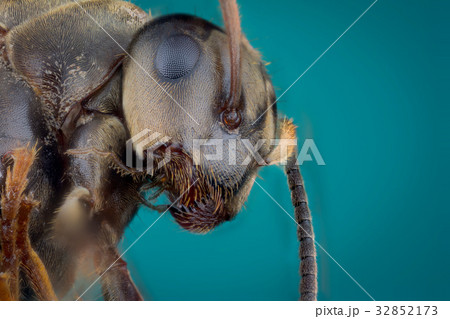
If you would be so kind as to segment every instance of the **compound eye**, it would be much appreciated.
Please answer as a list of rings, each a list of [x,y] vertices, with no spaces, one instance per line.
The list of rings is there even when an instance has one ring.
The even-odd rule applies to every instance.
[[[190,37],[185,35],[176,35],[168,38],[162,43],[160,45],[157,51],[155,62],[155,65],[160,74],[169,79],[178,79],[186,75],[195,67],[200,55],[200,49],[198,43]]]

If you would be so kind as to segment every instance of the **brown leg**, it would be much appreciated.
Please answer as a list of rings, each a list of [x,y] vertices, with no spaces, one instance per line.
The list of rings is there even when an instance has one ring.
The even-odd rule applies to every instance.
[[[95,155],[109,159],[113,167],[121,176],[130,175],[134,178],[133,179],[137,180],[145,178],[148,172],[138,170],[130,167],[127,167],[118,156],[117,153],[100,150],[96,148],[81,148],[79,149],[71,149],[66,152],[67,155],[76,156],[85,156],[95,154]]]
[[[97,272],[100,277],[101,275],[101,283],[104,299],[110,301],[142,301],[143,298],[134,283],[131,277],[125,261],[121,259],[116,248],[114,247],[109,247],[111,248],[99,250],[99,251],[95,259]]]
[[[36,149],[20,148],[11,152],[9,156],[13,161],[13,166],[8,168],[6,176],[5,187],[2,191],[1,205],[2,211],[1,222],[0,241],[2,249],[0,257],[0,300],[18,300],[20,296],[19,283],[19,272],[20,266],[25,271],[33,289],[39,299],[46,300],[56,300],[56,296],[51,285],[48,275],[40,259],[32,247],[28,236],[29,218],[30,213],[37,203],[26,197],[24,193],[28,183],[27,176],[35,159],[36,153]]]
[[[11,295],[11,292],[9,284],[9,274],[5,273],[1,272],[3,273],[0,273],[0,301],[10,301],[14,300]]]

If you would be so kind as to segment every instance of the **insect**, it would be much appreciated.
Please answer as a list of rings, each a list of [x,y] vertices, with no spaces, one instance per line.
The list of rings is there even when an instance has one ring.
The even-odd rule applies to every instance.
[[[162,212],[168,211],[182,228],[199,233],[208,232],[236,215],[246,200],[261,167],[286,161],[285,169],[294,207],[300,243],[301,300],[315,300],[317,293],[317,271],[312,223],[303,182],[297,162],[296,147],[268,142],[274,140],[295,139],[295,127],[290,120],[278,117],[273,86],[260,55],[242,34],[237,3],[231,0],[220,0],[225,26],[224,30],[201,18],[180,14],[152,18],[139,8],[128,2],[105,0],[70,1],[66,0],[3,0],[0,4],[0,168],[2,228],[1,236],[0,299],[54,299],[65,296],[73,285],[81,260],[91,259],[101,280],[103,296],[107,300],[143,300],[116,248],[117,244],[141,204]],[[138,169],[125,165],[127,141],[147,130],[169,138],[162,143],[152,142],[141,155],[134,144],[132,150],[137,156],[144,156],[153,169]],[[210,160],[196,157],[195,141],[220,140],[235,152]],[[166,194],[171,205],[154,206],[150,200]],[[247,144],[257,145],[258,157],[254,156]],[[168,152],[172,156],[169,162],[160,165]],[[146,198],[143,194],[148,190],[153,190],[153,198]]]

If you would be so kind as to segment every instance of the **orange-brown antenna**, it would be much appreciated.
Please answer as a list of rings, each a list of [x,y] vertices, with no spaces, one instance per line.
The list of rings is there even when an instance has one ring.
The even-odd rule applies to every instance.
[[[238,6],[235,0],[220,0],[221,8],[225,24],[226,32],[228,36],[228,40],[230,53],[230,62],[231,68],[230,72],[231,76],[230,85],[230,92],[226,104],[225,109],[222,114],[222,121],[231,129],[236,129],[239,125],[241,121],[241,117],[237,109],[240,101],[241,87],[241,27]]]

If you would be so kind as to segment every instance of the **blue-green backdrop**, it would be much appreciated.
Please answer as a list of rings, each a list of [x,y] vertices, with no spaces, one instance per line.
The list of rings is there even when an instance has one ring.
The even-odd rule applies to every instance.
[[[309,162],[302,166],[313,215],[317,241],[376,300],[450,300],[449,199],[449,95],[450,1],[416,0],[379,0],[300,80],[278,103],[279,111],[294,119],[299,128],[299,139],[313,138],[326,162],[326,167]],[[298,247],[295,223],[256,185],[244,209],[237,218],[206,235],[194,235],[181,230],[169,214],[160,219],[125,255],[134,278],[147,300],[298,300]],[[261,51],[280,95],[374,1],[368,0],[314,0],[280,1],[240,0],[243,29],[253,46]],[[319,300],[370,300],[369,296],[322,250],[318,247],[319,283]],[[222,25],[218,0],[132,0],[138,5],[156,15],[184,12],[194,14]],[[277,166],[262,169],[259,182],[291,215],[290,197],[282,169]],[[142,209],[126,233],[122,246],[126,248],[158,217],[157,213]]]

